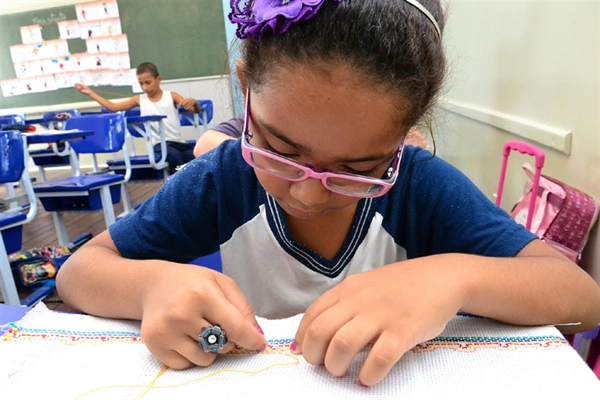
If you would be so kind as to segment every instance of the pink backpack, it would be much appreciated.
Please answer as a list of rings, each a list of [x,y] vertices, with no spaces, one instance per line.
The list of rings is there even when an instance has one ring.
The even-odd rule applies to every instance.
[[[501,205],[502,192],[506,171],[507,160],[511,150],[516,150],[522,153],[531,155],[536,158],[536,166],[535,170],[527,163],[523,164],[523,169],[529,178],[522,195],[510,214],[514,219],[536,234],[544,241],[577,264],[580,260],[581,254],[588,239],[589,233],[598,218],[599,206],[596,200],[590,196],[560,181],[540,174],[544,164],[545,156],[544,152],[536,147],[527,143],[518,141],[511,141],[504,144],[503,161],[496,204]]]

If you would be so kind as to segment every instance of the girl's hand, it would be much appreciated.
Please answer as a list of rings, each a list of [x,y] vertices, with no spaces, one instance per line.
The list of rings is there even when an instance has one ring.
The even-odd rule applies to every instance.
[[[198,346],[198,336],[204,326],[219,325],[225,332],[229,342],[218,353],[227,353],[237,344],[248,349],[257,350],[264,346],[266,341],[257,323],[252,309],[237,285],[231,278],[209,269],[193,265],[167,263],[163,273],[153,280],[154,284],[147,288],[142,302],[143,312],[141,332],[142,339],[150,351],[164,364],[175,369],[184,369],[194,365],[207,366],[215,360],[216,355],[205,352]]]
[[[89,95],[92,93],[92,90],[86,85],[82,83],[76,83],[75,86],[76,89],[80,92],[84,94]]]
[[[416,345],[438,336],[460,308],[463,300],[460,279],[446,266],[430,262],[425,258],[393,264],[370,271],[350,276],[316,300],[306,311],[295,337],[295,354],[302,353],[306,361],[314,365],[324,364],[328,371],[335,376],[344,376],[355,357],[369,342],[375,343],[358,375],[360,384],[370,386],[381,381],[402,355]]]
[[[196,104],[197,104],[195,99],[190,98],[186,98],[181,101],[180,106],[187,110],[187,111],[194,112]]]

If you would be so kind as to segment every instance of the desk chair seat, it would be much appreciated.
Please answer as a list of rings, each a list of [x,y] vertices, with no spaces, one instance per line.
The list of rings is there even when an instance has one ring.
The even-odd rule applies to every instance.
[[[93,211],[102,209],[107,227],[116,221],[113,205],[121,201],[122,194],[125,213],[131,212],[131,208],[125,184],[131,176],[131,166],[128,155],[125,137],[123,116],[116,113],[107,114],[89,115],[69,118],[66,122],[65,129],[77,129],[87,131],[94,131],[92,135],[70,142],[72,149],[75,153],[85,153],[89,154],[104,153],[111,153],[123,150],[126,162],[126,173],[122,175],[110,173],[81,175],[35,184],[34,189],[35,193],[47,211],[52,213],[59,245],[67,246],[69,241],[63,216],[63,212],[82,211]]]
[[[0,230],[2,230],[1,235],[7,255],[8,254],[21,250],[22,238],[22,225],[27,218],[27,214],[23,212],[3,212],[0,216]],[[9,225],[13,225],[13,227],[8,228]]]
[[[17,131],[1,131],[0,136],[0,182],[11,187],[18,182],[20,189],[25,193],[20,195],[11,194],[8,202],[20,203],[25,202],[29,204],[27,213],[11,210],[0,213],[0,288],[5,304],[14,305],[22,305],[18,294],[8,258],[8,254],[21,250],[22,242],[22,229],[24,224],[32,220],[37,212],[37,203],[26,165],[28,157],[26,137]],[[47,295],[52,291],[45,288],[42,295],[40,290],[34,300],[30,295],[23,305],[33,305],[28,302],[39,301],[43,296]]]
[[[0,216],[0,229],[15,223],[26,219],[27,215],[26,213],[22,212],[3,212]]]
[[[165,180],[165,172],[167,171],[165,168],[158,170],[152,167],[149,160],[149,157],[144,155],[136,155],[130,157],[131,167],[132,168],[130,181]],[[122,159],[114,159],[106,161],[108,168],[118,174],[124,174],[126,170],[125,161]]]
[[[78,177],[74,176],[43,183],[36,184],[34,188],[45,210],[50,212],[55,211],[79,211],[84,210],[91,211],[103,208],[101,194],[101,188],[106,185],[110,185],[111,204],[116,204],[120,202],[120,187],[118,184],[124,183],[125,175],[120,175],[109,174],[105,175],[84,175]]]
[[[52,149],[41,149],[37,150],[31,150],[29,153],[35,165],[43,171],[43,168],[69,166],[71,162],[69,155],[61,156],[57,156]],[[43,176],[41,180],[45,180],[45,174],[39,173]]]
[[[31,158],[32,157],[35,165],[55,166],[59,166],[69,165],[69,161],[68,156],[56,156],[52,149],[47,148],[47,149],[32,150],[28,152]],[[47,159],[43,160],[39,158],[47,155]]]
[[[169,168],[166,159],[166,141],[162,121],[159,122],[160,126],[159,136],[161,137],[161,160],[154,160],[154,146],[152,143],[152,137],[150,121],[142,122],[135,122],[136,118],[140,116],[140,108],[135,108],[124,112],[127,129],[127,140],[129,140],[132,150],[129,158],[131,165],[131,174],[130,181],[166,180],[169,174]],[[110,170],[118,174],[122,174],[126,172],[124,159],[111,159],[106,162]],[[146,154],[136,156],[134,142],[134,138],[139,138],[144,140],[146,145]]]

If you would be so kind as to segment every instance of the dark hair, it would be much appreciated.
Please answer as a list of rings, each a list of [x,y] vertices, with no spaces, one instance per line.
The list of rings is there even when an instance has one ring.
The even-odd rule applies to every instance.
[[[251,38],[243,41],[242,50],[248,84],[256,91],[266,83],[270,73],[279,67],[301,63],[308,63],[316,68],[344,63],[365,77],[380,90],[398,98],[398,106],[407,117],[403,120],[405,132],[419,121],[425,113],[431,109],[441,88],[445,74],[446,66],[442,42],[432,22],[418,9],[406,1],[394,0],[347,0],[337,3],[326,0],[317,15],[310,20],[296,23],[283,35],[274,35],[270,30],[257,42]],[[434,17],[442,31],[444,26],[443,12],[439,0],[419,0]]]
[[[136,74],[139,75],[143,73],[150,73],[156,79],[159,75],[157,68],[153,63],[148,62],[144,62],[140,64],[139,64],[136,70]]]

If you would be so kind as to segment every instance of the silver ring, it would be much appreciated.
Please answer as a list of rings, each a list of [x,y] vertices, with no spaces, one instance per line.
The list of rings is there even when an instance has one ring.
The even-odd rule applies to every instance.
[[[202,328],[199,337],[198,335],[199,347],[208,353],[215,354],[227,343],[227,338],[225,333],[219,325],[215,325]]]

